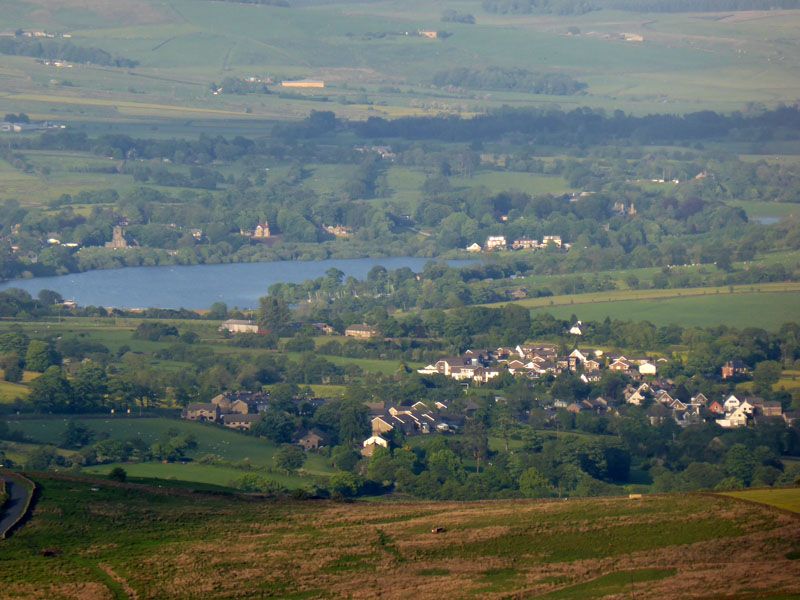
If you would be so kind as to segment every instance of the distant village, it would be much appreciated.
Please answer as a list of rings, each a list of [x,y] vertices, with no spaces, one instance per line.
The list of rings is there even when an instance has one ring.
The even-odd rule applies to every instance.
[[[575,415],[586,412],[602,415],[619,415],[618,408],[623,404],[646,407],[646,416],[654,427],[672,419],[679,427],[711,421],[724,428],[737,428],[766,417],[781,417],[789,424],[800,415],[783,412],[780,403],[744,394],[730,394],[725,397],[708,398],[702,392],[688,399],[676,398],[674,381],[659,375],[659,371],[669,360],[663,357],[631,356],[596,349],[576,347],[565,355],[553,344],[520,344],[514,347],[500,347],[492,350],[469,349],[460,356],[444,358],[417,370],[420,375],[433,377],[442,376],[456,380],[466,389],[472,386],[481,386],[502,375],[534,381],[546,377],[555,377],[565,372],[575,373],[584,383],[599,382],[605,372],[615,372],[625,376],[627,381],[621,399],[599,396],[576,402],[554,399],[542,405],[545,423],[556,423],[560,409]],[[372,434],[362,441],[361,454],[371,456],[377,446],[389,447],[389,433],[397,430],[406,436],[455,433],[463,427],[466,421],[479,407],[466,396],[463,401],[447,404],[422,398],[394,404],[383,401],[367,403]],[[261,421],[270,404],[269,393],[225,392],[204,403],[191,403],[183,410],[182,418],[213,423],[245,432]],[[321,430],[298,432],[296,443],[308,451],[328,444],[328,436]],[[745,364],[729,360],[721,369],[720,380],[746,379],[751,374]],[[230,319],[222,323],[219,330],[235,333],[260,333],[258,325],[251,321]],[[380,335],[375,326],[355,324],[346,329],[345,337],[368,339]],[[582,323],[578,321],[568,330],[577,340],[582,333]],[[319,407],[331,400],[323,398],[302,399]],[[327,325],[319,322],[316,326],[324,334],[336,333]],[[528,422],[530,414],[513,415],[520,422]],[[495,403],[506,402],[502,396],[496,396]]]
[[[484,246],[474,243],[466,247],[466,251],[475,253],[480,252],[487,252],[511,250],[528,250],[532,251],[550,248],[554,248],[562,250],[568,250],[571,246],[571,244],[563,242],[561,237],[556,235],[545,235],[541,242],[527,238],[522,238],[514,240],[509,246],[506,236],[489,236]]]

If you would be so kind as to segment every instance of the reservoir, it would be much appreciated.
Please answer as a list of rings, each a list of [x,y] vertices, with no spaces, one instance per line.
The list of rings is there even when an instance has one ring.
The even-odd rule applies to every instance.
[[[435,259],[403,257],[385,258],[333,259],[318,261],[285,261],[261,263],[242,263],[206,265],[142,267],[90,271],[60,276],[9,281],[0,285],[0,291],[13,287],[23,289],[35,297],[41,289],[57,291],[65,300],[74,300],[80,306],[99,306],[130,309],[137,308],[169,308],[208,309],[215,302],[224,302],[231,308],[256,308],[260,297],[267,295],[269,286],[279,282],[298,283],[324,276],[328,269],[335,268],[358,279],[364,279],[372,267],[382,266],[389,270],[407,267],[416,272],[422,271],[426,263]],[[466,266],[475,262],[467,260],[448,260],[447,264],[454,267]]]

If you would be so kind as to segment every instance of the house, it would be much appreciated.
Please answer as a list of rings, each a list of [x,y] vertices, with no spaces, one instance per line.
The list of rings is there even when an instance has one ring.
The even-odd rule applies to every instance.
[[[558,248],[562,248],[562,240],[560,236],[551,235],[547,235],[543,237],[542,246],[545,247],[552,245]]]
[[[229,319],[220,324],[219,331],[227,330],[229,332],[234,334],[239,333],[259,333],[259,325],[251,320],[243,320]]]
[[[478,362],[483,365],[486,365],[490,360],[490,354],[488,350],[478,349],[469,349],[464,352],[464,356]]]
[[[182,412],[182,418],[189,420],[211,422],[219,422],[220,414],[219,406],[212,403],[189,403]]]
[[[319,332],[325,335],[334,335],[335,331],[332,326],[325,323],[312,323],[312,326],[316,328]]]
[[[348,327],[345,331],[345,336],[348,337],[367,339],[377,337],[379,333],[376,327],[364,324],[355,324]]]
[[[298,440],[298,444],[306,450],[315,450],[328,443],[328,436],[323,432],[316,429],[312,429],[304,436]]]
[[[512,248],[516,250],[522,249],[529,250],[535,250],[538,246],[538,241],[527,238],[516,239],[512,244]]]
[[[252,414],[264,412],[269,408],[269,394],[241,392],[225,392],[218,395],[211,399],[211,403],[219,408],[219,411],[221,415],[233,413],[242,414]]]
[[[234,429],[245,431],[251,429],[253,425],[261,422],[263,418],[262,415],[254,414],[243,414],[233,413],[229,414],[223,415],[221,419],[224,426]]]
[[[255,229],[252,237],[256,239],[263,239],[270,238],[271,235],[269,226],[267,221],[258,224]]]
[[[643,375],[655,376],[657,372],[657,367],[653,362],[647,361],[640,364],[638,368],[640,374]]]
[[[581,403],[585,409],[594,411],[598,414],[604,414],[608,409],[609,403],[606,399],[599,395],[596,399],[586,399]]]
[[[524,299],[528,297],[528,292],[527,288],[521,287],[519,288],[511,289],[506,291],[507,296],[512,299]]]
[[[726,379],[745,376],[749,374],[749,370],[746,364],[737,360],[725,362],[721,370],[723,380]]]
[[[352,236],[352,230],[346,226],[340,225],[331,226],[322,224],[322,229],[336,237],[346,238]]]
[[[585,361],[583,365],[585,373],[594,373],[600,370],[600,363],[594,359],[590,359]]]
[[[731,395],[724,401],[723,406],[725,413],[730,413],[737,409],[740,406],[741,402],[735,395]]]
[[[393,416],[384,414],[374,417],[371,421],[371,428],[373,436],[383,434],[393,430],[394,429]]]
[[[764,416],[782,416],[783,412],[781,403],[772,401],[763,401],[763,403],[759,405],[755,405],[757,412]]]
[[[614,371],[627,373],[631,371],[632,365],[628,360],[622,357],[613,361],[609,366],[609,370]]]
[[[479,244],[475,243],[474,243],[469,246],[466,247],[466,251],[471,252],[482,252],[482,248]]]
[[[365,440],[362,444],[361,454],[366,457],[371,457],[377,447],[380,446],[388,449],[388,441],[383,438],[379,436],[373,435]]]
[[[498,250],[503,250],[507,249],[507,242],[505,236],[489,236],[486,241],[485,248],[487,251]]]
[[[717,401],[715,401],[708,406],[708,410],[713,414],[720,415],[724,414],[725,410],[721,403]]]
[[[754,408],[751,404],[746,401],[744,401],[731,413],[726,414],[726,418],[715,421],[721,426],[727,428],[733,428],[746,426],[748,419],[753,416]]]
[[[582,327],[582,323],[580,320],[575,322],[572,326],[569,331],[570,334],[575,335],[581,336],[582,332],[581,327]]]

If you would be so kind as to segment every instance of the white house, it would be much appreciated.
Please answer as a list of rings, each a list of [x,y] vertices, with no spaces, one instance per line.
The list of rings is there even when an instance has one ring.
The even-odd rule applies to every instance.
[[[649,361],[639,364],[638,370],[639,369],[640,374],[645,375],[656,375],[657,371],[657,368],[655,364]]]

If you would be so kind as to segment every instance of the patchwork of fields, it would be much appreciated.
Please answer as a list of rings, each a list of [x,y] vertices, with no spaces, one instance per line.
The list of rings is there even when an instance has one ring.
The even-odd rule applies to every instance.
[[[398,115],[397,111],[428,112],[473,112],[500,105],[588,106],[637,112],[738,109],[746,102],[796,101],[798,53],[793,34],[800,22],[800,11],[753,12],[741,15],[651,14],[593,11],[583,15],[491,15],[474,3],[448,2],[475,15],[477,24],[441,23],[441,7],[418,2],[325,3],[287,8],[240,3],[175,0],[127,3],[119,8],[97,0],[64,0],[46,5],[29,0],[16,2],[0,16],[0,29],[43,28],[69,34],[73,44],[99,48],[140,63],[136,70],[78,64],[67,70],[37,64],[33,58],[1,56],[0,65],[9,83],[0,99],[0,110],[50,115],[67,121],[84,120],[86,116],[132,122],[162,117],[229,119],[288,118],[305,115],[323,100],[341,101],[336,110],[343,116]],[[475,63],[566,74],[589,84],[586,95],[556,97],[516,91],[430,89],[431,76],[445,68],[479,66]],[[324,78],[326,90],[305,92],[287,99],[275,95],[211,95],[210,83],[227,77]],[[452,34],[433,41],[415,34],[418,30],[438,30]],[[643,42],[623,42],[621,34],[642,35]]]

